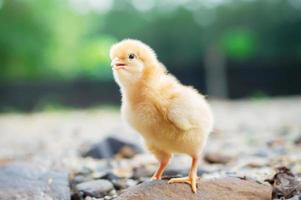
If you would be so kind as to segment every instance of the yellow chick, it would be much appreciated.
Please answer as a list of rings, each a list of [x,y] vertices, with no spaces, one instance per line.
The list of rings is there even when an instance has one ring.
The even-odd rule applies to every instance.
[[[115,80],[120,87],[122,95],[122,101],[121,112],[124,119],[136,130],[142,135],[149,150],[153,153],[160,163],[159,167],[152,178],[155,179],[160,179],[173,153],[181,153],[191,156],[192,162],[188,177],[170,179],[168,183],[178,183],[182,182],[190,184],[193,192],[196,192],[197,171],[199,160],[199,155],[202,151],[206,143],[209,134],[212,130],[213,126],[213,116],[210,108],[204,97],[193,88],[189,86],[184,86],[173,76],[169,74],[163,64],[159,62],[155,53],[150,47],[138,40],[126,39],[112,46],[110,53],[111,63]]]

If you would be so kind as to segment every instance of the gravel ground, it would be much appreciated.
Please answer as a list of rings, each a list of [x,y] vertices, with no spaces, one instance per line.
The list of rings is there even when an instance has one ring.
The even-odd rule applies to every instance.
[[[216,121],[214,130],[204,153],[204,159],[200,167],[203,179],[209,179],[213,177],[234,176],[246,176],[261,182],[273,175],[275,167],[284,165],[288,167],[295,173],[301,173],[301,97],[254,100],[226,101],[211,101]],[[123,123],[117,110],[99,109],[88,110],[45,112],[26,114],[12,113],[0,115],[0,165],[12,161],[27,161],[53,169],[63,169],[74,175],[83,173],[83,169],[90,169],[89,176],[100,177],[104,161],[91,158],[84,158],[80,155],[96,143],[108,136],[113,136],[134,143],[143,148],[141,137]],[[127,178],[133,176],[133,169],[143,165],[150,166],[148,170],[153,171],[156,165],[155,159],[146,152],[128,160],[120,160],[114,161],[110,165],[115,175]],[[177,156],[171,163],[168,169],[176,171],[189,169],[190,160],[187,156]],[[147,170],[140,176],[149,176]]]
[[[79,151],[109,135],[113,135],[119,138],[123,138],[143,146],[140,136],[128,127],[121,119],[118,110],[111,111],[109,110],[96,109],[92,110],[83,110],[55,112],[46,112],[27,114],[12,113],[0,115],[0,147],[0,160],[39,159],[44,160],[45,156],[55,159],[61,159],[71,157],[77,157]],[[256,100],[250,101],[246,100],[236,101],[211,101],[211,105],[213,109],[215,117],[215,130],[211,137],[207,146],[206,151],[218,151],[223,148],[223,152],[235,155],[240,155],[243,153],[249,153],[267,143],[284,137],[292,142],[301,134],[301,97],[283,98],[267,100]]]

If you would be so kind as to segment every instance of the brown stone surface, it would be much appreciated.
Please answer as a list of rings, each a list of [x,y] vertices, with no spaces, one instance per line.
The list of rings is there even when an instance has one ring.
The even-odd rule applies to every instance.
[[[216,179],[204,181],[205,180],[199,180],[198,185],[198,189],[197,193],[192,193],[190,186],[186,184],[168,184],[166,180],[156,181],[152,181],[143,183],[137,186],[131,188],[122,193],[118,200],[184,200],[250,200],[270,200],[271,196],[272,190],[270,186],[264,184],[260,184],[251,180],[241,180],[243,179],[229,177],[229,178]]]

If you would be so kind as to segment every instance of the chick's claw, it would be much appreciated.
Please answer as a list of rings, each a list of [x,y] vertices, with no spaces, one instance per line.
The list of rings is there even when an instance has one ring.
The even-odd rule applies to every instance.
[[[195,194],[197,190],[197,185],[196,183],[197,177],[184,177],[182,178],[173,178],[168,181],[169,184],[176,183],[186,183],[190,185],[191,185],[192,190]]]

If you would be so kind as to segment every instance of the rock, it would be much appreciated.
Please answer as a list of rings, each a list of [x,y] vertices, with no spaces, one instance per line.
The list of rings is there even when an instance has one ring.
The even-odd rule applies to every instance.
[[[288,168],[284,167],[281,167],[277,169],[277,173],[274,175],[272,179],[265,180],[270,183],[273,187],[272,197],[276,199],[284,198],[287,199],[292,198],[295,196],[299,196],[301,199],[301,180],[291,172]]]
[[[86,182],[81,183],[76,185],[76,190],[80,195],[78,196],[82,196],[84,197],[88,196],[97,198],[101,198],[105,196],[110,190],[114,189],[113,185],[110,181],[102,179],[98,179],[100,180],[94,180]]]
[[[174,200],[181,200],[185,199],[194,200],[221,200],[219,199],[228,200],[247,200],[251,199],[262,200],[270,200],[272,191],[271,187],[268,185],[260,184],[253,181],[247,180],[242,180],[238,178],[229,178],[210,180],[205,181],[201,180],[198,181],[198,189],[197,193],[193,193],[189,185],[180,183],[176,184],[168,184],[165,180],[147,182],[133,187],[126,190],[116,199],[119,200],[151,200],[155,199]]]
[[[82,154],[83,157],[90,157],[98,159],[109,158],[111,158],[115,156],[121,158],[131,158],[135,155],[142,152],[142,150],[136,145],[116,138],[110,137],[108,137],[102,141],[93,145],[90,149],[83,153]]]
[[[285,200],[300,200],[301,198],[301,196],[300,195],[296,195],[291,198]],[[280,200],[282,200],[281,198]]]
[[[135,156],[138,152],[136,152],[135,148],[132,146],[126,145],[120,148],[120,149],[115,156],[117,158],[131,158]]]
[[[271,148],[275,147],[282,146],[285,144],[285,140],[282,138],[277,138],[273,139],[267,142],[267,146]]]
[[[171,169],[166,169],[164,172],[163,176],[166,177],[164,176],[169,177],[173,177],[184,176],[182,175],[187,174],[187,172],[177,170]]]
[[[299,137],[295,139],[294,143],[296,144],[294,145],[298,145],[301,146],[301,134]]]
[[[273,152],[272,152],[271,148],[270,148],[266,146],[262,147],[259,147],[258,150],[257,148],[253,154],[253,156],[257,157],[266,158],[267,158],[272,155]]]
[[[230,162],[233,158],[229,156],[220,154],[218,153],[206,153],[204,157],[204,160],[209,163],[212,164],[226,164]]]
[[[182,176],[187,175],[191,166],[191,159],[189,156],[183,155],[175,155],[171,160],[168,165],[167,168],[164,173],[164,176]],[[155,172],[155,171],[156,170],[152,171]]]
[[[112,170],[113,174],[120,178],[129,178],[133,176],[133,171],[131,167],[127,166],[125,167],[119,167]]]
[[[109,196],[109,198],[110,196],[112,200],[113,199],[117,197],[118,195],[116,190],[111,190],[105,198]]]
[[[92,172],[93,174],[93,170],[87,167],[83,167],[79,170],[80,171],[76,173],[79,175],[81,175],[86,176],[91,174]]]
[[[25,163],[13,163],[0,167],[0,199],[4,199],[8,200],[15,199],[33,199],[38,200],[47,199],[51,199],[70,200],[70,192],[68,179],[68,175],[66,172],[50,170],[43,169],[40,167],[31,164]]]
[[[104,200],[102,199],[98,199],[91,197],[87,196],[84,200]]]
[[[80,175],[76,175],[72,180],[72,181],[74,184],[78,184],[84,182],[90,181],[91,178],[86,176]]]
[[[121,190],[137,185],[138,182],[132,179],[116,179],[112,181],[113,184],[116,189],[117,190]]]
[[[103,179],[102,177],[103,177],[108,173],[106,171],[100,172],[96,171],[92,173],[91,176],[93,179]],[[104,178],[104,180],[105,179],[107,178]]]
[[[140,165],[142,166],[134,167],[133,169],[133,173],[132,178],[134,179],[138,179],[142,177],[151,177],[155,171],[155,169],[153,167],[145,165]]]
[[[102,176],[101,179],[103,179],[110,180],[110,181],[119,179],[120,177],[111,172],[108,172]]]

